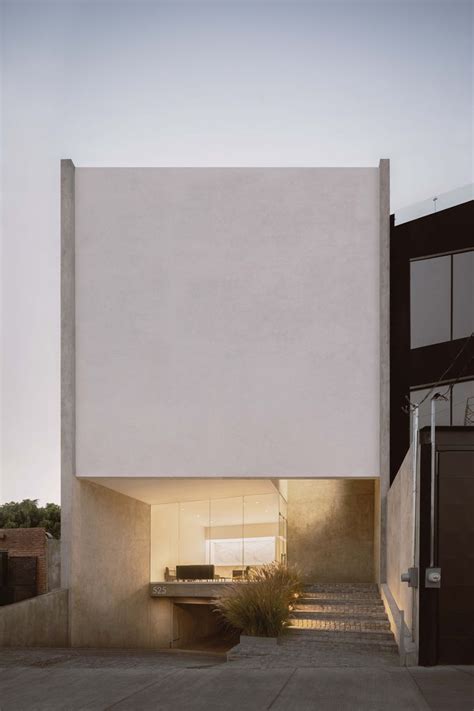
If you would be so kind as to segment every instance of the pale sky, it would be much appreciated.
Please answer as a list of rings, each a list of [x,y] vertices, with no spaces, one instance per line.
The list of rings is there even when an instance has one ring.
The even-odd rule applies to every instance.
[[[77,166],[332,166],[376,165],[381,156],[392,159],[392,210],[467,184],[473,181],[473,7],[471,2],[441,1],[314,2],[282,1],[154,2],[3,0],[1,7],[1,107],[2,193],[2,405],[0,500],[36,499],[59,502],[59,159],[69,156]]]

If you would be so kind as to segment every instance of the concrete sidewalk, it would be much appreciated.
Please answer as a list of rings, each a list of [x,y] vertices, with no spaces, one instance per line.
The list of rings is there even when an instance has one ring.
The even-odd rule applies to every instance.
[[[154,710],[163,711],[262,711],[266,709],[296,711],[418,711],[472,711],[474,707],[474,667],[401,668],[339,667],[297,667],[249,668],[232,662],[227,664],[221,655],[172,652],[96,651],[91,650],[4,650],[0,651],[0,711],[103,711],[107,709],[142,711]]]

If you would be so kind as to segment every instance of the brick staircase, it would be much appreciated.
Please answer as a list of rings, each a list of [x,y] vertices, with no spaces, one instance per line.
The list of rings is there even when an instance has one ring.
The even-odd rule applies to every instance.
[[[339,645],[345,649],[391,652],[397,653],[397,646],[390,628],[390,624],[376,584],[319,584],[305,586],[304,595],[299,598],[292,613],[292,620],[289,629],[289,641],[301,635],[309,642],[325,644],[332,648]]]
[[[399,667],[400,661],[398,650],[377,586],[373,584],[319,584],[305,586],[304,595],[299,598],[291,614],[291,623],[276,645],[260,649],[258,645],[243,647],[241,643],[227,652],[227,660],[252,668],[308,667],[312,668],[333,667]]]

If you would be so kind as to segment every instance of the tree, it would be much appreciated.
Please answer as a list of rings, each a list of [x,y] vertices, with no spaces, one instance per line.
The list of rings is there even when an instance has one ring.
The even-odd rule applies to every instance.
[[[38,500],[25,499],[20,502],[11,502],[0,505],[0,528],[31,528],[42,527],[55,538],[59,539],[61,530],[61,509],[59,505],[52,503],[48,503],[43,507],[38,507]]]

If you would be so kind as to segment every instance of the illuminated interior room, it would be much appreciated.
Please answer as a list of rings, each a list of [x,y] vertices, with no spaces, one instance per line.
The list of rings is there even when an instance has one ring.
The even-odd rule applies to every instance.
[[[159,504],[151,506],[151,577],[153,581],[175,580],[177,576],[177,566],[213,566],[213,580],[226,580],[244,577],[250,569],[276,561],[286,562],[287,518],[287,501],[281,493],[276,490],[273,492]]]

